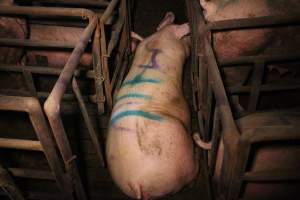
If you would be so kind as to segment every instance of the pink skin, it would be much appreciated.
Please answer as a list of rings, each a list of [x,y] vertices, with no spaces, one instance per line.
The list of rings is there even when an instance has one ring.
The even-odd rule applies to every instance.
[[[123,192],[135,199],[152,199],[176,192],[195,178],[198,170],[198,165],[194,153],[192,140],[187,130],[190,126],[190,115],[188,106],[183,96],[182,87],[182,73],[185,60],[189,54],[189,49],[188,44],[182,37],[189,33],[188,24],[178,25],[173,25],[172,14],[168,14],[161,24],[158,32],[143,40],[137,48],[134,60],[131,68],[124,82],[128,81],[145,70],[141,65],[150,65],[156,63],[160,68],[147,68],[142,77],[159,79],[161,83],[153,84],[139,84],[132,86],[123,86],[118,92],[117,97],[139,92],[153,97],[149,100],[134,98],[128,98],[116,103],[113,111],[112,118],[122,111],[131,110],[140,110],[161,116],[163,120],[159,121],[151,120],[137,116],[128,116],[123,118],[110,126],[107,141],[106,151],[108,164],[109,169],[113,179]],[[153,58],[153,49],[160,49],[159,53]],[[125,102],[135,102],[128,105]]]
[[[0,37],[3,38],[24,39],[25,39],[27,34],[26,21],[20,18],[6,17],[1,17],[0,15]],[[21,48],[4,47],[0,47],[0,62],[2,63],[17,64],[20,62],[21,57],[23,53],[23,49]],[[0,5],[3,6],[9,6],[13,4],[13,0],[0,0]]]
[[[37,25],[31,25],[30,30],[31,34],[30,35],[30,39],[35,40],[52,41],[59,42],[57,41],[66,42],[78,42],[80,37],[82,34],[83,30],[82,28],[68,27],[57,26]],[[62,68],[66,63],[72,51],[59,51],[57,50],[53,51],[37,50],[27,51],[27,61],[29,65],[38,65],[38,57],[42,57],[46,58],[49,66],[57,67]],[[81,57],[80,65],[86,66],[90,66],[92,62],[91,55],[86,53]]]
[[[217,33],[213,35],[213,42],[216,54],[218,58],[225,59],[233,58],[238,56],[252,54],[262,50],[264,48],[271,38],[270,35],[271,31],[267,29],[253,29],[249,30],[240,30],[225,32]],[[246,18],[267,16],[271,14],[271,12],[265,0],[230,0],[233,2],[226,5],[222,5],[221,0],[199,0],[204,12],[205,18],[208,22],[211,22],[223,20],[237,19]]]

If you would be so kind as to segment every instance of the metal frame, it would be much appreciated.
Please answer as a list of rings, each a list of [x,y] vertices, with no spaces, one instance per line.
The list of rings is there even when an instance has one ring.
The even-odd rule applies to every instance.
[[[217,152],[221,138],[224,143],[224,158],[222,164],[222,179],[217,188],[218,198],[234,200],[239,198],[240,187],[243,181],[267,181],[290,180],[300,180],[299,172],[294,171],[290,172],[284,171],[267,171],[259,173],[253,172],[245,172],[245,166],[248,159],[251,144],[259,142],[291,140],[300,140],[299,131],[300,127],[293,126],[269,127],[265,127],[242,133],[238,130],[235,122],[233,116],[219,69],[218,65],[225,67],[230,65],[245,64],[254,64],[254,79],[251,86],[238,86],[228,88],[229,94],[250,92],[250,99],[248,107],[248,113],[255,112],[257,105],[260,93],[264,91],[272,91],[300,89],[300,85],[290,85],[286,86],[274,85],[263,85],[262,80],[265,64],[271,61],[300,60],[300,54],[291,52],[289,54],[275,55],[244,56],[228,60],[217,60],[214,54],[211,41],[210,42],[211,35],[214,31],[218,31],[253,28],[281,26],[300,23],[300,13],[292,16],[274,16],[244,19],[230,20],[215,22],[206,24],[199,4],[197,0],[185,1],[188,7],[189,19],[192,31],[193,49],[195,50],[192,54],[192,79],[194,98],[194,108],[198,115],[199,127],[202,139],[207,142],[212,139],[211,161],[208,165],[211,178],[213,178],[216,165]]]
[[[65,173],[63,169],[60,161],[59,156],[56,151],[54,142],[51,138],[51,133],[47,124],[41,107],[39,102],[36,98],[32,97],[26,97],[4,96],[0,96],[0,110],[14,111],[21,112],[25,112],[29,114],[30,119],[39,141],[24,140],[3,138],[0,139],[0,147],[3,148],[18,149],[34,151],[40,151],[44,153],[46,157],[52,171],[55,179],[62,193],[62,194],[66,194],[65,198],[73,199],[71,186],[68,182],[68,178]],[[13,175],[18,176],[20,171],[26,172],[27,169],[12,169]],[[28,176],[32,178],[38,176],[34,176],[34,173],[37,173],[36,170],[31,170],[32,174],[27,173],[27,177]]]

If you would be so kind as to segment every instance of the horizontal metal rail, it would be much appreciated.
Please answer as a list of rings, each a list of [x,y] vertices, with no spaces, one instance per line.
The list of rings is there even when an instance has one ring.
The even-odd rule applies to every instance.
[[[234,29],[239,29],[268,27],[273,26],[286,25],[300,23],[300,13],[296,14],[290,15],[279,15],[273,16],[257,17],[240,19],[226,20],[211,22],[206,25],[206,29],[212,31],[222,31]]]
[[[70,17],[84,19],[93,18],[96,14],[92,11],[88,9],[78,8],[71,8],[51,7],[53,8],[47,7],[40,7],[20,6],[0,6],[0,15],[25,15],[30,16],[51,17]],[[102,14],[100,13],[101,14],[97,14],[98,16]]]
[[[37,2],[51,4],[63,4],[67,5],[84,6],[101,7],[107,6],[109,3],[109,1],[105,0],[23,0],[21,1],[28,2]]]
[[[43,48],[47,48],[66,49],[73,49],[76,45],[76,43],[69,42],[65,42],[47,41],[38,41],[26,39],[18,39],[4,38],[0,38],[0,45],[3,46],[23,47],[30,47]]]
[[[4,138],[0,138],[0,148],[17,149],[23,150],[38,151],[43,151],[43,149],[41,143],[38,141],[29,140],[17,139]]]
[[[8,170],[13,176],[17,177],[26,178],[34,179],[51,180],[55,180],[55,176],[51,172],[43,170],[28,169],[22,168],[8,168]]]
[[[9,72],[9,71],[14,72],[18,72],[22,73],[23,71],[27,71],[34,74],[47,75],[60,75],[60,74],[62,71],[62,69],[58,68],[51,67],[37,66],[23,66],[4,64],[0,64],[0,71],[4,71]],[[93,70],[89,70],[85,71],[81,70],[75,70],[74,75],[77,76],[82,73],[84,73],[85,74],[87,78],[91,78],[92,79],[95,77],[94,72]]]

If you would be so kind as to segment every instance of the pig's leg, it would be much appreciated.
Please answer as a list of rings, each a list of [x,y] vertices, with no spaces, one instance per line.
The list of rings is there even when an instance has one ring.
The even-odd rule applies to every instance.
[[[164,18],[160,23],[157,28],[157,30],[159,30],[163,28],[168,25],[172,24],[174,22],[175,18],[175,17],[174,13],[170,12],[167,12]]]

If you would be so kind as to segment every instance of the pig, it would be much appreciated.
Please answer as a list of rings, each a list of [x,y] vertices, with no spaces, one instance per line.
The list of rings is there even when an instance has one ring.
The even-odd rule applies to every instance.
[[[27,37],[27,25],[25,20],[21,18],[13,17],[6,17],[0,16],[0,37],[3,38],[24,39]],[[5,47],[0,47],[0,61],[1,63],[12,64],[19,64],[22,56],[23,56],[23,48]],[[0,6],[9,6],[13,5],[13,1],[11,0],[0,0]]]
[[[267,45],[270,40],[272,35],[272,31],[270,29],[263,28],[259,29],[243,30],[238,30],[215,33],[212,39],[214,48],[216,55],[219,59],[228,59],[243,55],[247,55],[256,53],[261,50]],[[252,1],[244,0],[199,0],[201,5],[203,9],[203,13],[205,18],[208,22],[212,22],[224,20],[237,19],[257,17],[267,16],[271,14],[271,11],[265,0],[250,0]]]
[[[48,41],[61,42],[78,43],[81,36],[83,32],[83,28],[71,27],[56,26],[42,25],[32,24],[30,27],[30,39],[38,41]],[[47,50],[31,50],[27,51],[26,55],[27,59],[27,63],[30,65],[43,65],[60,68],[64,67],[71,53],[70,51],[62,50],[56,50],[55,51]],[[80,65],[87,67],[92,64],[92,59],[91,54],[85,53],[81,58]]]
[[[189,55],[189,43],[186,36],[189,32],[189,28],[188,24],[177,25],[173,24],[174,18],[174,13],[167,13],[164,19],[157,28],[157,32],[145,39],[138,45],[131,68],[115,98],[113,110],[111,115],[106,146],[106,152],[108,167],[111,175],[113,179],[123,192],[132,198],[145,200],[154,199],[169,194],[175,193],[194,179],[198,171],[198,163],[194,151],[192,139],[188,133],[190,125],[190,115],[188,105],[183,95],[182,86],[182,73],[185,60]]]

